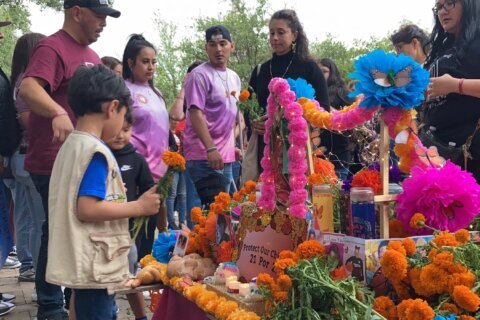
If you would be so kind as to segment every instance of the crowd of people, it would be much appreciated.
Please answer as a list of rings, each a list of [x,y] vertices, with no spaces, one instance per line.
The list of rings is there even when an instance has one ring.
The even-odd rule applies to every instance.
[[[166,216],[169,229],[193,228],[188,213],[193,206],[207,206],[220,191],[233,193],[239,187],[240,175],[256,180],[261,171],[260,161],[264,150],[265,116],[254,119],[238,110],[236,94],[241,91],[241,80],[235,71],[228,68],[228,62],[235,47],[234,37],[224,25],[213,25],[205,31],[206,62],[191,63],[174,103],[168,107],[160,89],[154,86],[157,52],[154,45],[137,33],[129,38],[121,60],[111,57],[100,57],[88,46],[99,39],[108,17],[119,18],[121,13],[101,0],[64,0],[65,17],[63,28],[49,36],[29,32],[18,39],[13,55],[11,76],[0,73],[0,121],[2,177],[0,181],[0,231],[6,236],[8,228],[8,210],[12,207],[15,250],[9,257],[1,251],[0,268],[19,268],[18,280],[35,282],[35,299],[38,305],[37,319],[68,319],[68,310],[78,319],[116,319],[116,308],[113,291],[127,284],[131,274],[136,274],[139,259],[151,252],[155,230],[165,231],[160,217]],[[418,107],[418,133],[425,145],[435,145],[443,157],[455,161],[480,181],[480,32],[480,2],[476,0],[436,0],[433,9],[435,24],[430,36],[416,25],[404,25],[389,38],[396,51],[410,56],[430,71],[431,81],[426,94],[426,103]],[[265,110],[269,93],[268,84],[272,78],[302,78],[312,85],[316,99],[325,110],[340,110],[353,102],[349,89],[332,57],[311,57],[307,35],[295,11],[285,9],[273,13],[268,25],[272,58],[253,68],[249,82],[260,107]],[[317,155],[331,159],[340,180],[352,175],[354,158],[360,152],[348,132],[341,133],[311,128],[311,141]],[[180,152],[185,156],[187,171],[176,173],[166,200],[155,193],[155,185],[168,170],[161,156],[167,149]],[[144,297],[140,292],[126,295],[136,319],[146,319]],[[14,295],[0,292],[0,316],[14,309]],[[146,232],[142,229],[132,244],[133,217],[149,216]],[[0,28],[11,23],[2,20]],[[4,236],[2,241],[12,242]]]

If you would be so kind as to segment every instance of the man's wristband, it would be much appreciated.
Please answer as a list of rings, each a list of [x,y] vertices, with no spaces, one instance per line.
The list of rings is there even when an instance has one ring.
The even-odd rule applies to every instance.
[[[69,114],[65,111],[61,112],[59,112],[55,113],[51,119],[54,119],[60,116],[68,115]]]
[[[217,150],[217,147],[211,147],[207,149],[207,153],[209,153]]]

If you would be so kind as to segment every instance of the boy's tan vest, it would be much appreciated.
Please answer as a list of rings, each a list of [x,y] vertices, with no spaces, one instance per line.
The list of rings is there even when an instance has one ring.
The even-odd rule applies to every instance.
[[[108,289],[110,294],[116,289],[124,287],[126,283],[131,277],[129,273],[127,256],[131,245],[131,239],[128,228],[128,219],[98,222],[87,222],[81,221],[76,217],[77,201],[79,187],[85,172],[95,152],[101,152],[107,160],[108,168],[106,201],[127,202],[123,184],[116,160],[106,145],[92,135],[74,130],[69,136],[61,148],[55,161],[50,182],[49,195],[49,228],[48,261],[46,273],[47,282],[72,288],[79,288]]]

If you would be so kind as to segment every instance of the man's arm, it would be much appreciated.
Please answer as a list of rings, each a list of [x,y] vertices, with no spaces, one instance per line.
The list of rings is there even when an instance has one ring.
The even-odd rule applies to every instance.
[[[45,89],[47,82],[42,79],[34,77],[26,77],[22,82],[19,89],[19,95],[25,102],[33,112],[44,117],[52,119],[53,138],[53,142],[63,142],[73,129],[73,125],[69,117],[64,108],[54,101]]]
[[[207,150],[207,158],[209,165],[212,169],[217,170],[223,169],[224,165],[223,160],[221,156],[215,146],[208,130],[207,126],[205,122],[204,116],[201,110],[194,106],[191,106],[189,110],[191,123],[195,132]]]

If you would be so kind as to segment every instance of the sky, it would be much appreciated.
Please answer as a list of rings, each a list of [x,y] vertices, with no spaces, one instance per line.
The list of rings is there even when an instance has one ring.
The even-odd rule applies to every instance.
[[[348,0],[270,0],[269,14],[284,8],[295,9],[310,41],[323,41],[327,34],[331,34],[337,39],[342,41],[348,46],[352,45],[354,39],[367,39],[372,36],[383,37],[397,29],[401,22],[405,20],[412,21],[429,32],[433,27],[433,15],[431,9],[434,4],[434,0],[367,0],[362,1]],[[176,24],[178,38],[191,36],[192,27],[196,17],[217,17],[228,10],[228,2],[223,0],[115,0],[114,8],[123,12],[119,19],[107,18],[107,26],[96,43],[92,44],[92,48],[101,56],[110,55],[120,58],[129,35],[133,33],[143,33],[145,37],[153,43],[158,43],[158,37],[159,31],[155,29],[154,21],[156,16]],[[31,31],[49,35],[61,28],[63,20],[63,13],[59,13],[52,10],[41,10],[35,6],[31,6]],[[246,0],[247,4],[253,5],[255,0]]]

